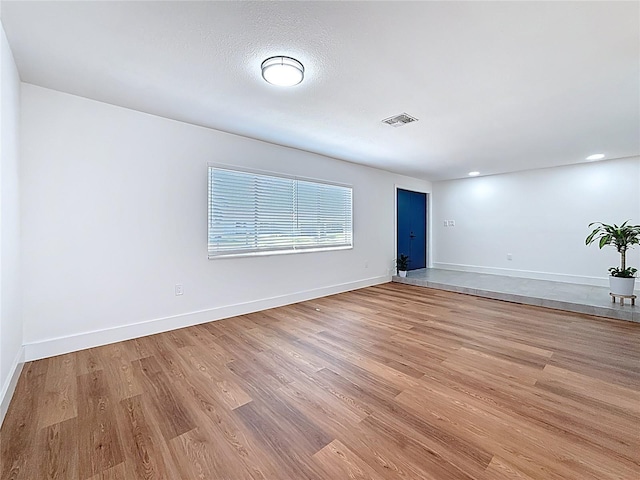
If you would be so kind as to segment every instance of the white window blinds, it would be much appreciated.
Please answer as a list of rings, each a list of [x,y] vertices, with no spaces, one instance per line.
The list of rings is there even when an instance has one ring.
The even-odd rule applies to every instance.
[[[208,196],[208,258],[224,256],[275,252],[280,253],[308,250],[352,248],[352,188],[343,186],[285,177],[259,174],[214,167],[209,167]]]

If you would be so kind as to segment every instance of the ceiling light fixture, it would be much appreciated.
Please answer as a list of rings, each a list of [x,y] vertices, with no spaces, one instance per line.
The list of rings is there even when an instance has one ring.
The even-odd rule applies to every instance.
[[[586,160],[590,161],[593,160],[599,160],[604,158],[606,156],[603,154],[594,154],[587,157],[586,156]]]
[[[480,175],[480,172],[476,171],[472,171],[467,174],[470,176],[476,176]]]
[[[304,66],[297,60],[293,58],[284,56],[275,56],[267,59],[262,63],[261,68],[263,77],[268,83],[279,86],[293,86],[298,84],[304,79]]]

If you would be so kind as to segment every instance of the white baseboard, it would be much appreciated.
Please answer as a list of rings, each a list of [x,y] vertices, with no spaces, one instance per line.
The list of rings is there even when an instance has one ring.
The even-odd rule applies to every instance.
[[[0,391],[0,427],[1,427],[7,412],[22,370],[24,364],[25,352],[24,347],[21,347],[12,364],[9,371],[9,374]]]
[[[572,275],[533,271],[479,266],[459,264],[434,262],[433,268],[480,273],[508,276],[560,282],[596,286],[609,286],[608,277],[595,277]]]
[[[274,297],[238,304],[225,306],[173,316],[155,319],[107,329],[85,332],[73,335],[48,339],[24,344],[26,361],[31,361],[112,343],[159,333],[176,329],[277,307],[321,297],[384,283],[391,281],[391,275],[376,277]]]

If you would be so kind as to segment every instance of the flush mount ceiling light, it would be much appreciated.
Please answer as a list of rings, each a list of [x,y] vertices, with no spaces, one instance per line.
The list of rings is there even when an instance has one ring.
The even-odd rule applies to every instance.
[[[480,175],[480,172],[478,171],[472,171],[467,174],[470,176],[476,176]]]
[[[293,86],[298,84],[304,79],[304,66],[297,60],[293,58],[284,56],[275,56],[267,59],[262,63],[261,68],[263,77],[268,83],[279,86]]]
[[[604,158],[606,156],[603,154],[594,154],[587,157],[586,156],[586,160],[599,160]]]

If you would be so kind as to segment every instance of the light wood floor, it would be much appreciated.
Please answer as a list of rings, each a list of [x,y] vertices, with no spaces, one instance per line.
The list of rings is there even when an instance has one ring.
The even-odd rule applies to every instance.
[[[566,479],[640,479],[640,325],[396,284],[384,285],[26,364],[1,432],[1,479],[233,479],[304,480],[309,479],[430,479],[435,480]]]

